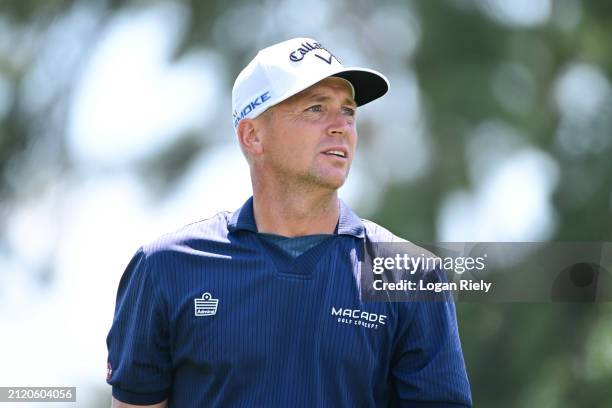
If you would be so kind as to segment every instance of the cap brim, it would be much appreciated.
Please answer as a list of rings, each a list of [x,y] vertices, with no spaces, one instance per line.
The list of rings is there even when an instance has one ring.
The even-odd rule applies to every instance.
[[[355,101],[358,107],[364,105],[382,96],[388,92],[389,88],[389,82],[385,76],[376,71],[365,68],[353,67],[346,68],[330,76],[340,77],[347,80],[353,85],[355,92]]]
[[[333,77],[338,77],[349,81],[355,92],[355,101],[358,107],[370,102],[384,95],[390,88],[389,82],[385,76],[377,71],[365,68],[355,67],[343,68],[340,70],[320,78],[311,78],[311,80],[300,84],[296,87],[287,91],[272,104],[253,117],[259,116],[264,111],[282,102],[326,78]]]

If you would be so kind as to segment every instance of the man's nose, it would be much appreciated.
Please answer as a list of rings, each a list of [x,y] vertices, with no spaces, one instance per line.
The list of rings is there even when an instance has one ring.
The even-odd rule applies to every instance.
[[[337,135],[339,134],[343,135],[351,128],[352,124],[352,118],[348,116],[341,110],[338,112],[334,113],[330,119],[330,124],[328,129],[328,133]]]

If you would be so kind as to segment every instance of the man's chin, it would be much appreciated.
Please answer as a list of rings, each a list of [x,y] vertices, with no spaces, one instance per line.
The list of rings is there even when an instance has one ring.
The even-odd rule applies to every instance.
[[[341,175],[334,176],[326,175],[328,176],[318,178],[318,184],[322,187],[332,190],[337,190],[344,185],[346,180],[346,176],[339,176]]]
[[[310,188],[319,189],[337,190],[344,185],[348,175],[346,172],[334,171],[336,172],[314,172],[314,171],[303,175],[301,179],[301,183]]]

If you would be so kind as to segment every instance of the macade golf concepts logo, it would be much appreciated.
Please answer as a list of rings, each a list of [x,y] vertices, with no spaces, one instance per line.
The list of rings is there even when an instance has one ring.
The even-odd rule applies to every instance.
[[[357,326],[361,326],[368,329],[377,329],[381,326],[386,325],[387,315],[378,314],[365,311],[359,309],[337,308],[332,306],[331,311],[331,316],[337,318],[337,322],[339,323]]]

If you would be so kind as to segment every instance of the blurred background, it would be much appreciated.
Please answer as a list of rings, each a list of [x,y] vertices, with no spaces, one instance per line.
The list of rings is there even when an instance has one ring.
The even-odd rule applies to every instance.
[[[231,124],[231,89],[235,76],[260,48],[296,36],[312,36],[334,52],[346,65],[362,65],[382,71],[392,82],[389,95],[359,110],[359,152],[342,197],[363,217],[374,220],[407,239],[421,241],[612,241],[612,3],[605,1],[553,0],[321,1],[147,1],[3,0],[0,4],[0,340],[0,386],[78,386],[78,406],[105,407],[110,403],[110,387],[106,385],[106,335],[112,320],[116,290],[122,272],[138,246],[186,224],[241,205],[251,194],[249,171],[237,145]],[[475,304],[457,303],[462,341],[476,407],[612,407],[612,308],[610,303]]]

